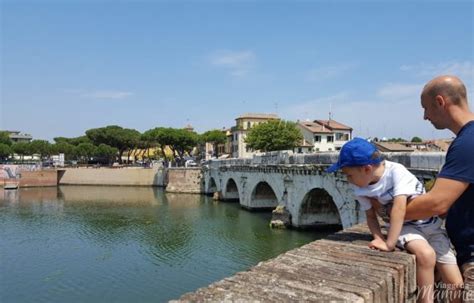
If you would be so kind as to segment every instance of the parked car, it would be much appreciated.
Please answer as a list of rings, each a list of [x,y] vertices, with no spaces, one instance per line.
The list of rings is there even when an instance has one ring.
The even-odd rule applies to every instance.
[[[187,160],[185,163],[185,167],[196,167],[198,166],[197,163],[193,160]]]

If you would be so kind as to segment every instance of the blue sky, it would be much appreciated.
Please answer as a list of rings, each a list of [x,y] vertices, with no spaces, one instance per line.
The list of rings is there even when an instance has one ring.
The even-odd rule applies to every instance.
[[[287,120],[326,119],[331,109],[333,119],[353,127],[356,136],[441,138],[452,136],[449,131],[435,131],[429,122],[423,121],[418,97],[425,82],[433,77],[445,73],[456,74],[463,79],[470,93],[471,104],[474,84],[474,2],[470,1],[99,1],[20,1],[1,0],[1,87],[0,128],[31,133],[35,138],[50,139],[57,136],[80,136],[86,129],[114,124],[143,131],[159,126],[182,127],[189,123],[199,132],[235,125],[235,117],[247,112],[274,113]]]

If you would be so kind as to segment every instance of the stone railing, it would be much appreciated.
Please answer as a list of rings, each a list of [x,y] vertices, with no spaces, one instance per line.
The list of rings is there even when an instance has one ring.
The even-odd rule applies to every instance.
[[[209,286],[184,295],[174,302],[281,302],[302,301],[361,302],[416,302],[416,295],[415,260],[413,255],[402,252],[382,252],[369,249],[367,245],[371,238],[367,225],[361,224],[332,235],[322,240],[315,241],[299,248],[289,251],[273,259],[262,262],[246,271],[237,273],[233,276],[214,283]]]

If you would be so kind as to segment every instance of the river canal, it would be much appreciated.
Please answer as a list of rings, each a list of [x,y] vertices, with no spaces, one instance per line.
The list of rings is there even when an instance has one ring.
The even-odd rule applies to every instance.
[[[237,203],[215,203],[208,196],[164,193],[162,189],[143,187],[62,186],[49,188],[24,188],[17,191],[0,191],[0,302],[163,302],[248,268],[291,249],[320,238],[326,234],[312,231],[274,230],[269,228],[270,213],[244,211]]]

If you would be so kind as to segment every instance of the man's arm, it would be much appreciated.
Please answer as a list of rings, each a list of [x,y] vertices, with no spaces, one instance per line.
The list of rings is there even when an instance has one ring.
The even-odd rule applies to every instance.
[[[387,243],[388,250],[392,251],[395,247],[403,225],[404,221],[407,202],[407,197],[404,195],[400,195],[394,197],[393,205],[390,214],[390,227],[389,229],[386,243]]]
[[[417,197],[408,203],[406,209],[405,220],[410,220],[425,219],[435,215],[441,215],[447,212],[451,206],[462,194],[468,187],[470,183],[440,177],[436,179],[434,186],[428,193]]]

